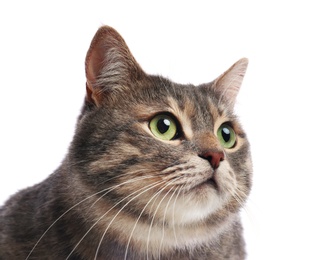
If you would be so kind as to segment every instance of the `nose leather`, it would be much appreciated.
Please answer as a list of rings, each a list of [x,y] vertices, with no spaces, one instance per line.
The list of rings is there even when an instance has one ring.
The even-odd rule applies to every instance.
[[[224,160],[225,156],[223,151],[214,151],[211,150],[204,152],[201,154],[199,156],[204,159],[208,160],[211,165],[212,166],[214,170],[218,168],[220,164],[220,162]]]

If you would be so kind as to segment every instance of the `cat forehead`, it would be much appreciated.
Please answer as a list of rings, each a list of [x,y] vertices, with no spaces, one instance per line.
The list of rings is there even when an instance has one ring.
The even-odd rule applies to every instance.
[[[217,127],[222,123],[228,120],[228,116],[223,112],[221,112],[210,95],[205,95],[205,93],[200,92],[198,87],[192,86],[177,86],[171,91],[163,92],[165,91],[159,91],[161,96],[159,97],[144,103],[139,103],[134,106],[134,113],[140,118],[147,120],[160,113],[170,113],[178,120],[183,130],[188,138],[193,138],[194,133],[198,132],[209,131]],[[183,88],[180,91],[179,88]]]
[[[181,106],[177,100],[171,97],[168,97],[168,105],[169,112],[176,116],[188,138],[193,138],[193,133],[198,131],[202,131],[206,129],[208,131],[213,128],[214,128],[218,121],[224,121],[224,117],[221,116],[218,110],[209,96],[204,99],[193,99],[192,97],[188,96],[185,101]]]

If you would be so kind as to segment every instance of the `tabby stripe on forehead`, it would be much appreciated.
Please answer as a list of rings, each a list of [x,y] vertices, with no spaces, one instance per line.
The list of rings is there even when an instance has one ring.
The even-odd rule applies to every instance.
[[[194,111],[195,109],[193,103],[188,98],[186,104],[182,110],[178,102],[174,99],[170,97],[168,97],[168,103],[170,107],[171,111],[170,112],[176,116],[180,122],[183,131],[187,139],[192,139],[193,137],[193,133],[192,128],[191,119],[194,115]]]

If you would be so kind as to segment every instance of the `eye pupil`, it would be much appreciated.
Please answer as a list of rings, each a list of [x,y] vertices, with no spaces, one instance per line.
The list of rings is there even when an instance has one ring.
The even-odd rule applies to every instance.
[[[225,127],[222,129],[222,135],[223,139],[225,142],[229,142],[230,138],[231,138],[231,134],[229,129]]]
[[[157,128],[160,133],[163,134],[167,132],[169,130],[171,122],[167,119],[164,119],[162,118],[158,120],[157,124]]]

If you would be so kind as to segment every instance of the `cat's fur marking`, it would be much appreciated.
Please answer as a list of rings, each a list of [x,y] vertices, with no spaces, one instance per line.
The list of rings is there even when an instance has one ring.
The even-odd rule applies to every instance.
[[[248,139],[234,113],[234,104],[247,67],[247,59],[242,59],[212,82],[198,86],[177,84],[159,76],[147,75],[135,60],[122,37],[112,28],[105,26],[100,28],[93,39],[86,58],[87,93],[81,114],[78,119],[76,131],[68,153],[60,167],[43,182],[13,195],[0,210],[0,259],[182,259],[245,259],[245,252],[239,215],[250,191],[252,170]],[[154,117],[165,113],[177,123],[177,134],[175,139],[163,140],[153,134],[149,124]],[[218,130],[225,122],[236,134],[236,144],[226,149],[219,141]]]

